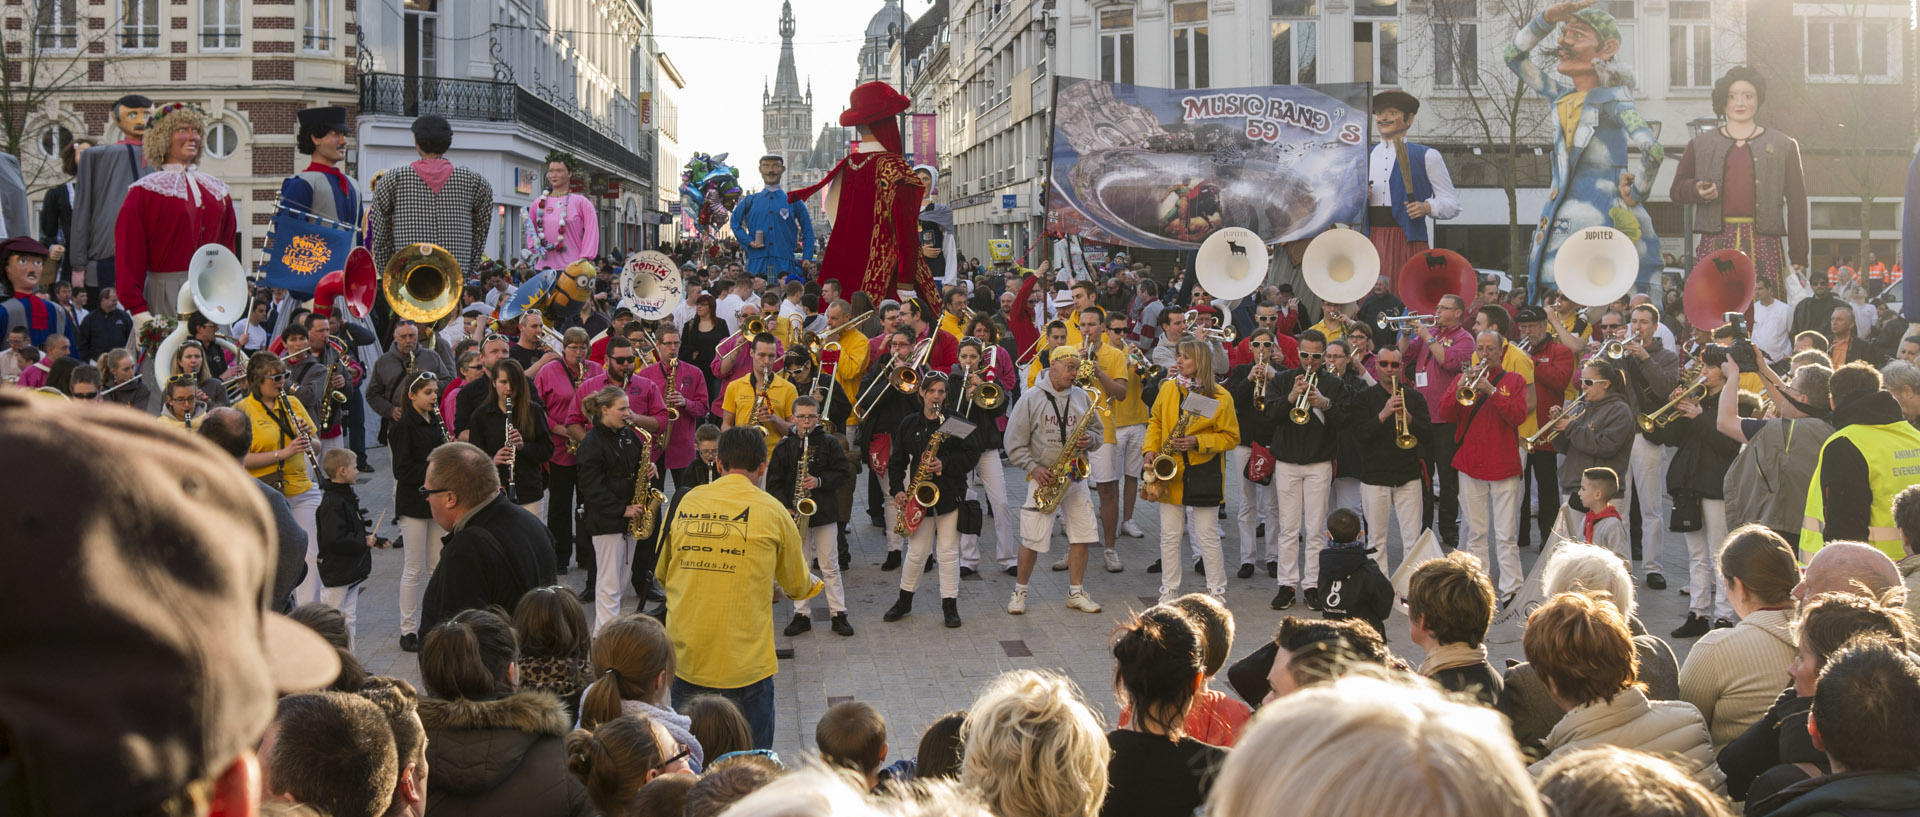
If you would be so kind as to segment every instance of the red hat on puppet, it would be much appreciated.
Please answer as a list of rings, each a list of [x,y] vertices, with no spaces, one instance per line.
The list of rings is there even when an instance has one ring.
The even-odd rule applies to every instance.
[[[895,117],[911,107],[912,101],[885,82],[874,81],[858,85],[850,94],[850,107],[840,115],[839,122],[842,127],[867,126],[887,149],[897,153],[902,152],[902,143]]]

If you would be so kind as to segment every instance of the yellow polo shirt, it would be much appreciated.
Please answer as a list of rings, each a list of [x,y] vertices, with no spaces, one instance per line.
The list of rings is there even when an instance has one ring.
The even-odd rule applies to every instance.
[[[743,376],[726,387],[721,407],[723,411],[730,413],[736,426],[749,424],[755,397],[755,390],[749,376]],[[775,377],[767,392],[769,404],[774,415],[786,420],[792,416],[792,406],[798,395],[797,389],[781,374]],[[770,427],[764,427],[769,455],[782,437],[781,433]]]
[[[682,499],[669,523],[667,541],[658,558],[655,570],[674,613],[666,625],[676,653],[676,675],[692,684],[719,689],[735,689],[762,681],[777,672],[772,619],[767,606],[767,587],[776,583],[794,600],[812,599],[825,586],[807,570],[800,532],[786,508],[744,476],[729,473],[711,483],[694,488]]]
[[[841,388],[841,395],[835,399],[856,400],[867,368],[871,343],[869,338],[849,325],[836,338],[830,330],[823,342],[839,342],[840,360],[834,371],[834,378]]]
[[[250,395],[234,406],[247,415],[251,424],[253,443],[250,453],[269,453],[285,447],[291,440],[274,419],[278,414],[277,408],[272,414],[254,397]],[[253,477],[264,478],[284,469],[285,481],[282,491],[285,496],[294,497],[315,487],[305,455],[295,455],[282,462],[248,470]],[[297,431],[301,428],[313,429],[312,420],[298,398],[288,393],[286,400],[300,423],[289,423],[289,427]]]
[[[1095,354],[1096,365],[1110,377],[1125,384],[1128,398],[1137,403],[1141,402],[1139,380],[1134,374],[1124,352],[1104,343]],[[1126,403],[1126,399],[1116,400],[1102,392],[1097,384],[1092,387],[1101,393],[1103,404],[1112,411],[1110,417],[1103,417],[1104,440],[1108,445],[1116,442],[1115,429],[1117,425],[1143,423],[1147,421],[1147,410],[1142,402],[1140,406],[1138,419],[1131,422],[1125,422],[1122,409]]]

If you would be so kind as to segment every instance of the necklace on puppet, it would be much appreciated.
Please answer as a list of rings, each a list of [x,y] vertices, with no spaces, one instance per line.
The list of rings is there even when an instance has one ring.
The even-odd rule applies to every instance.
[[[545,235],[544,222],[551,191],[538,198],[535,203],[534,216],[526,221],[526,230],[528,237],[533,244],[532,252],[537,259],[544,258],[550,253],[564,248],[569,207],[567,196],[560,199],[558,230],[555,235]]]

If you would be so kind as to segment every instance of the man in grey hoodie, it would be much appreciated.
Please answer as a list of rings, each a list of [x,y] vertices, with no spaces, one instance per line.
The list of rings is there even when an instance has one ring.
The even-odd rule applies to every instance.
[[[1098,614],[1102,608],[1089,597],[1082,585],[1090,547],[1101,541],[1087,483],[1075,476],[1058,474],[1055,469],[1069,444],[1085,453],[1099,449],[1103,443],[1102,414],[1092,403],[1092,391],[1073,385],[1082,360],[1078,348],[1059,345],[1045,352],[1051,356],[1045,375],[1020,397],[1009,418],[1004,440],[1009,460],[1015,470],[1027,473],[1031,488],[1021,510],[1021,548],[1018,558],[1016,586],[1007,607],[1008,614],[1019,615],[1025,613],[1028,582],[1039,554],[1049,551],[1055,513],[1064,518],[1069,544],[1068,559],[1070,584],[1067,607]],[[1058,478],[1068,479],[1057,511],[1041,512],[1034,498],[1040,487]]]

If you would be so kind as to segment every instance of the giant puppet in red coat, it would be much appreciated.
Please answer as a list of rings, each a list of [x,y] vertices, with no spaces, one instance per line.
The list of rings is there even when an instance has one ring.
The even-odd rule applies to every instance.
[[[832,230],[822,260],[819,279],[840,281],[842,292],[865,291],[876,304],[887,299],[902,301],[917,295],[927,304],[940,304],[936,285],[919,250],[918,217],[926,187],[903,156],[896,116],[910,107],[912,102],[885,82],[874,81],[854,88],[849,109],[840,115],[840,125],[855,128],[860,140],[850,155],[840,161],[818,184],[788,194],[789,203],[803,201],[831,182],[825,209],[831,214]]]

